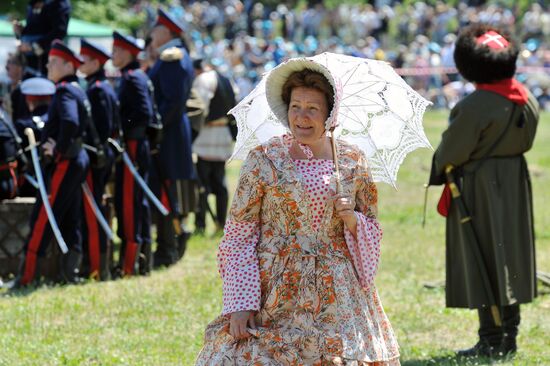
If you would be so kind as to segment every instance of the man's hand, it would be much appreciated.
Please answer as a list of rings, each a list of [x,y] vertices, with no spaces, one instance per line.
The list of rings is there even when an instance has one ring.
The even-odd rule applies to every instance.
[[[45,156],[49,156],[53,157],[54,153],[54,150],[56,145],[56,141],[51,138],[47,138],[49,139],[41,145]]]
[[[256,326],[254,318],[254,313],[251,311],[242,311],[238,312],[230,313],[230,326],[229,333],[236,339],[245,339],[251,336],[247,330],[247,326],[252,329],[256,329]]]

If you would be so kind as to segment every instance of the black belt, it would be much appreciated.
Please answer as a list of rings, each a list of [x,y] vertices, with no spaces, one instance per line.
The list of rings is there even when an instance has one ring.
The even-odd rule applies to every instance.
[[[141,127],[136,127],[131,129],[127,131],[123,131],[124,137],[126,139],[134,140],[146,138],[146,128],[147,127],[143,126]]]

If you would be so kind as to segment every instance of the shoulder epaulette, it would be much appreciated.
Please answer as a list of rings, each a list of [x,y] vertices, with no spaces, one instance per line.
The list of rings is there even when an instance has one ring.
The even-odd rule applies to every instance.
[[[184,55],[181,49],[177,47],[170,47],[165,50],[161,53],[160,58],[163,61],[169,61],[167,62],[174,61],[178,61],[182,59]]]

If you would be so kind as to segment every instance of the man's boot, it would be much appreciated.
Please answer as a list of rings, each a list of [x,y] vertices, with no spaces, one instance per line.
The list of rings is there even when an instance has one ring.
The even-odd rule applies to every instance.
[[[61,262],[61,277],[64,282],[70,283],[74,283],[79,282],[80,278],[80,268],[83,256],[81,253],[71,250],[66,254],[62,255]]]
[[[479,341],[473,347],[466,349],[457,351],[457,357],[486,357],[491,358],[500,356],[499,355],[503,338],[503,328],[495,324],[490,308],[480,308],[478,311],[480,326],[478,331]]]
[[[152,267],[152,251],[151,242],[147,241],[142,244],[141,251],[139,255],[138,263],[139,269],[139,274],[145,276],[150,274]]]
[[[504,334],[500,352],[503,357],[515,354],[517,351],[517,346],[516,339],[521,318],[520,317],[520,304],[513,304],[515,305],[502,306],[502,317]]]
[[[165,217],[157,217],[157,248],[154,254],[153,265],[155,269],[165,266],[169,266],[173,264],[177,261],[177,248],[175,232],[171,216]]]
[[[107,281],[111,279],[110,264],[110,257],[109,253],[100,253],[100,268],[99,279],[102,281]]]

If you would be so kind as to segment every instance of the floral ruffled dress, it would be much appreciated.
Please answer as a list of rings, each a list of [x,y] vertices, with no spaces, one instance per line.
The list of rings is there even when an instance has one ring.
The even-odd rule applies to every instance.
[[[364,156],[357,148],[339,141],[339,157],[342,190],[356,197],[356,214],[358,218],[357,241],[333,211],[333,205],[329,198],[336,189],[332,160],[312,159],[296,160],[290,158],[285,138],[279,137],[252,151],[242,168],[239,183],[218,255],[219,270],[223,281],[223,313],[207,327],[204,346],[197,360],[197,365],[399,365],[398,345],[373,283],[379,260],[381,231],[373,210],[376,204],[376,188],[370,177]],[[249,339],[237,341],[228,333],[230,312],[254,310],[257,329],[251,330],[252,335]]]

